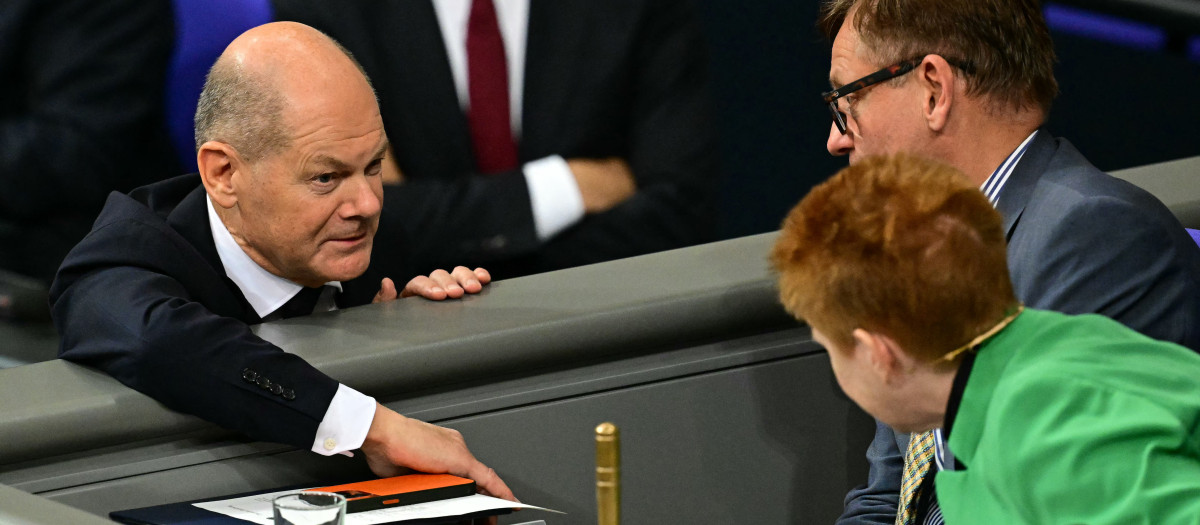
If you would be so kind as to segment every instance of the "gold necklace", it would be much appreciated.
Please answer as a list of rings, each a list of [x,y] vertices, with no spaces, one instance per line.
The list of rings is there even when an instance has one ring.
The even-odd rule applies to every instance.
[[[1003,329],[1016,319],[1016,317],[1022,313],[1025,308],[1023,304],[1018,303],[1012,312],[991,328],[973,339],[968,343],[949,352],[941,358],[945,361],[952,361],[964,352],[975,349],[979,345]]]

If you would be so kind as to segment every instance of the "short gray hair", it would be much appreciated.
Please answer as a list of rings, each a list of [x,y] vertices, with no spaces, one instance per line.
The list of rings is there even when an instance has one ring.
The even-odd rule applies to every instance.
[[[260,76],[246,73],[241,65],[232,60],[218,60],[207,75],[194,118],[194,138],[197,151],[207,141],[218,141],[231,145],[249,162],[260,160],[289,146],[291,142],[283,123],[284,96]],[[352,53],[339,42],[331,38],[331,42],[350,60],[366,81],[378,101],[373,85],[365,70]]]
[[[232,60],[218,60],[208,73],[197,107],[194,119],[195,142],[197,151],[207,141],[218,141],[231,145],[247,161],[259,160],[283,149],[291,143],[283,125],[283,110],[285,103],[283,95],[259,76],[246,73],[241,65]]]

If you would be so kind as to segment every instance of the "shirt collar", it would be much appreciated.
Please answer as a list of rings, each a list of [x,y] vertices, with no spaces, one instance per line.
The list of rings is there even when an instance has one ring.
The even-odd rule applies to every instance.
[[[206,196],[208,218],[217,252],[227,275],[237,286],[259,317],[265,317],[275,311],[302,290],[303,286],[287,279],[274,275],[253,261],[236,242],[227,228],[217,215],[210,197]],[[331,281],[327,285],[342,289],[341,282]]]
[[[1032,140],[1039,131],[1035,130],[1012,152],[1011,152],[1001,164],[984,182],[981,189],[994,206],[997,204],[1000,193],[1004,185],[1020,160],[1023,156]]]

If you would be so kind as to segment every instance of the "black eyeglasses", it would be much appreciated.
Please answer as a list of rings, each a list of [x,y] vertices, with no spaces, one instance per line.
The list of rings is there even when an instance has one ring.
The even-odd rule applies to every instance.
[[[859,79],[827,92],[822,93],[822,97],[828,105],[835,124],[842,134],[846,134],[847,128],[844,113],[838,109],[838,99],[857,91],[878,83],[900,76],[912,70],[926,58],[922,56],[886,67]]]
[[[822,97],[828,105],[834,121],[841,134],[845,134],[847,130],[845,114],[838,109],[837,100],[856,91],[902,75],[916,68],[929,55],[923,55],[884,68],[833,90],[822,93]],[[943,57],[948,64],[968,75],[973,74],[974,68],[970,62]]]

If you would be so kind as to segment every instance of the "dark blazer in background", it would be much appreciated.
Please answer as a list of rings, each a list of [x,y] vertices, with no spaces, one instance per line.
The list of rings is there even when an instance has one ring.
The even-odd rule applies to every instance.
[[[110,191],[128,191],[176,170],[163,124],[164,84],[173,35],[171,9],[167,0],[5,0],[0,6],[0,97],[0,267],[49,282],[68,250],[86,234]]]
[[[1017,297],[1030,307],[1073,314],[1100,313],[1153,338],[1174,342],[1200,352],[1200,249],[1162,203],[1139,187],[1096,170],[1066,139],[1056,139],[1043,130],[1034,138],[999,195],[997,206],[1004,218],[1008,244],[1008,266]],[[908,437],[880,424],[867,454],[871,469],[867,484],[848,493],[845,512],[838,523],[894,523]]]
[[[394,221],[410,234],[411,248],[427,268],[452,264],[488,265],[501,277],[579,265],[674,248],[711,240],[715,230],[714,193],[718,168],[707,81],[707,61],[696,14],[688,0],[530,0],[519,160],[525,162],[556,154],[566,158],[626,158],[638,183],[638,194],[610,211],[588,217],[542,245],[536,238],[528,193],[520,170],[492,175],[476,175],[466,119],[461,110],[434,8],[429,0],[377,1],[274,0],[277,18],[307,23],[341,41],[363,65],[378,92],[384,124],[406,182],[386,189],[384,221]]]
[[[93,229],[68,255],[51,288],[52,315],[61,338],[60,357],[103,370],[126,385],[178,411],[188,413],[259,440],[287,443],[303,449],[310,449],[317,429],[339,384],[293,354],[287,353],[250,332],[249,325],[262,322],[235,284],[227,278],[215,247],[207,215],[205,193],[197,174],[177,177],[135,190],[128,195],[112,193]],[[380,286],[378,276],[370,269],[363,277],[345,282],[337,303],[341,308],[369,303]],[[295,393],[293,400],[245,378],[247,370]]]

